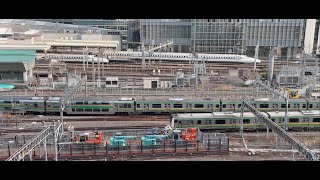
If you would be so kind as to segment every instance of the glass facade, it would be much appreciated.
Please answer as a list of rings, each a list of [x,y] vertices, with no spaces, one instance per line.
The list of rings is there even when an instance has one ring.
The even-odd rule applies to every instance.
[[[158,45],[165,42],[169,40],[173,40],[174,42],[174,51],[177,52],[189,52],[190,43],[191,37],[191,20],[189,19],[141,19],[140,22],[141,27],[140,28],[140,40],[142,43],[143,41],[145,45]]]
[[[158,45],[169,40],[174,40],[174,52],[189,52],[190,47],[194,48],[196,52],[207,53],[238,54],[244,54],[253,57],[255,48],[259,40],[259,57],[267,57],[271,47],[277,47],[277,53],[278,57],[295,58],[297,53],[299,53],[303,44],[305,21],[304,19],[142,19],[138,20],[104,19],[74,19],[70,20],[64,19],[53,19],[54,22],[61,22],[82,25],[88,25],[108,29],[121,30],[123,43],[126,48],[121,48],[125,50],[130,42],[136,45],[143,41],[145,45]],[[317,20],[315,42],[318,42],[319,30],[319,20]]]
[[[317,19],[316,22],[315,31],[314,38],[313,53],[314,54],[315,54],[320,51],[320,46],[319,39],[320,33],[319,35],[320,27],[320,19]]]
[[[297,53],[302,46],[305,21],[304,19],[244,19],[243,24],[244,29],[243,30],[244,35],[243,46],[246,47],[246,54],[250,56],[254,55],[254,49],[259,40],[259,46],[260,48],[259,55],[266,57],[269,52],[270,46],[277,47],[277,51],[279,56],[291,58],[295,58]]]
[[[241,20],[237,19],[193,19],[191,22],[191,45],[195,50],[197,52],[207,53],[226,54],[237,54],[242,53],[243,49],[243,25]]]

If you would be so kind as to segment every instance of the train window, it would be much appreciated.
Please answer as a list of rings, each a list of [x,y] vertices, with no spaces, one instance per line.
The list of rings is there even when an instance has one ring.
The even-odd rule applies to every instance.
[[[37,108],[38,106],[38,104],[34,104],[34,107]]]
[[[270,119],[274,122],[275,122],[275,119]]]
[[[76,108],[76,111],[79,112],[83,112],[83,108]]]
[[[216,104],[216,108],[219,108],[221,106],[218,104]]]
[[[288,104],[288,108],[290,108],[290,104]]]
[[[201,120],[197,120],[197,124],[201,124]]]
[[[77,110],[74,108],[72,108],[72,111],[75,112]]]
[[[226,104],[223,104],[223,108],[226,108]]]
[[[190,125],[190,120],[187,120],[187,125]]]
[[[320,118],[313,118],[313,122],[320,122]]]
[[[93,112],[100,112],[100,109],[93,109]]]
[[[299,119],[297,118],[289,118],[289,123],[299,122]]]
[[[250,123],[250,119],[243,119],[243,124],[249,124]]]
[[[109,112],[109,109],[102,109],[102,112]]]
[[[161,108],[161,104],[152,104],[152,108]]]
[[[128,104],[124,104],[123,106],[124,108],[128,108]]]
[[[179,121],[175,120],[174,119],[174,123],[177,123]]]
[[[174,104],[174,106],[173,104],[174,108],[182,108],[182,104]]]
[[[203,108],[205,106],[202,104],[195,104],[195,108]]]
[[[101,102],[101,104],[110,105],[109,103],[105,102]]]
[[[309,108],[313,108],[313,104],[309,104]]]
[[[303,104],[302,108],[306,108],[306,104]]]
[[[131,104],[128,104],[128,108],[131,108]]]
[[[241,108],[241,104],[238,104],[238,108]]]
[[[208,120],[209,124],[211,124],[211,120]]]
[[[82,104],[88,104],[88,102],[86,101]]]
[[[215,124],[225,124],[225,120],[217,120],[216,119]]]
[[[269,104],[260,104],[260,108],[268,108],[269,106]]]
[[[230,104],[229,106],[231,109],[232,105],[232,104]]]
[[[286,108],[286,104],[281,104],[281,108]]]
[[[111,81],[106,81],[106,85],[111,85]]]
[[[4,101],[4,103],[11,103],[11,101]]]
[[[85,108],[85,112],[92,112],[92,109],[91,108],[89,109],[90,108]]]
[[[137,104],[136,107],[139,108],[140,108],[140,104]]]

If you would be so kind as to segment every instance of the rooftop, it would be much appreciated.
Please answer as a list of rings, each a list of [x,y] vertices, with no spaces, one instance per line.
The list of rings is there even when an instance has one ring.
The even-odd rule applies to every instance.
[[[0,63],[4,63],[21,62],[30,62],[34,61],[36,56],[35,51],[36,50],[14,50],[0,49]]]

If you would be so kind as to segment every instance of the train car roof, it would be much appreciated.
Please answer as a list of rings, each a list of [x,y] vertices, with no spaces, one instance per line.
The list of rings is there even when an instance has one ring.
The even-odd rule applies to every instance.
[[[318,99],[306,99],[310,102],[318,102],[319,104],[320,100]]]
[[[16,97],[12,96],[0,96],[0,100],[6,100],[4,101],[11,100],[15,100],[13,99],[18,100],[28,100],[32,98],[31,96],[14,96]]]
[[[121,98],[119,97],[106,97],[108,98],[104,97],[76,97],[75,96],[74,101],[90,101],[101,102],[120,101]],[[124,102],[126,101],[122,101],[120,102]]]
[[[279,98],[271,99],[267,100],[267,98],[261,99],[261,98],[256,100],[252,99],[250,100],[251,104],[253,102],[257,103],[259,102],[263,103],[266,102],[264,103],[273,102],[284,102],[286,101],[282,98],[278,99]],[[305,102],[307,101],[303,98],[299,98],[301,99],[289,99],[289,103],[292,102]]]
[[[45,102],[44,98],[43,100],[33,100],[27,99],[29,100],[19,100],[22,102]]]
[[[173,98],[147,98],[143,99],[136,99],[136,101],[153,102],[169,102],[167,101],[172,102],[220,102],[220,99],[206,100],[202,98]]]
[[[225,117],[234,118],[240,118],[240,113],[224,112],[214,112],[212,113],[182,113],[174,114],[173,117],[176,118],[180,119],[181,117],[182,119],[186,118],[190,119],[190,118],[194,119],[201,118],[227,118]],[[254,115],[252,113],[248,112],[244,112],[243,116],[244,118],[249,117],[254,117]]]
[[[285,117],[285,113],[284,111],[280,112],[278,111],[274,111],[276,112],[268,112],[268,114],[272,117],[283,117],[283,118]],[[289,116],[287,117],[298,116],[303,116],[303,114],[301,112],[297,111],[289,111],[287,115]]]
[[[301,110],[301,113],[304,115],[310,115],[319,116],[320,118],[320,110]]]

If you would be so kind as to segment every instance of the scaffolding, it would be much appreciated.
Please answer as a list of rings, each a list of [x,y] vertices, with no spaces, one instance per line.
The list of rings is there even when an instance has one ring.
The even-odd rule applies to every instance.
[[[296,148],[302,155],[306,157],[307,160],[312,161],[318,161],[319,157],[307,147],[302,143],[296,139],[278,125],[270,119],[257,110],[248,102],[243,99],[241,109],[241,115],[240,126],[241,124],[240,133],[240,134],[243,139],[243,114],[244,108],[246,108],[258,118],[258,120],[262,121],[267,124],[267,129],[271,128],[274,132],[286,141],[294,148]]]
[[[65,89],[65,93],[63,97],[60,100],[60,120],[62,124],[62,135],[63,133],[63,128],[64,130],[63,126],[64,122],[63,121],[63,112],[65,108],[65,106],[69,100],[69,99],[73,97],[73,96],[82,86],[86,81],[88,79],[84,78],[80,78],[79,82],[71,89],[70,90],[67,88]]]
[[[286,93],[282,94],[276,90],[270,87],[270,84],[267,84],[267,80],[266,83],[264,83],[258,79],[255,81],[255,85],[259,87],[259,86],[262,87],[267,90],[273,94],[273,97],[274,99],[276,95],[279,99],[280,97],[284,99],[285,99],[286,105],[285,113],[284,126],[285,131],[287,131],[287,123],[288,117],[287,119],[288,109],[289,93]]]
[[[49,135],[53,134],[54,139],[55,157],[55,161],[57,161],[58,151],[58,142],[61,138],[63,134],[62,133],[62,124],[64,124],[58,121],[58,125],[57,127],[55,122],[53,122],[53,125],[45,126],[45,128],[34,137],[25,144],[17,151],[10,156],[6,161],[17,161],[24,160],[25,155],[29,155],[31,162],[32,160],[32,151],[34,150],[36,146],[40,145],[40,143],[43,143],[43,145],[45,153],[45,161],[48,161],[47,152],[47,139]]]

